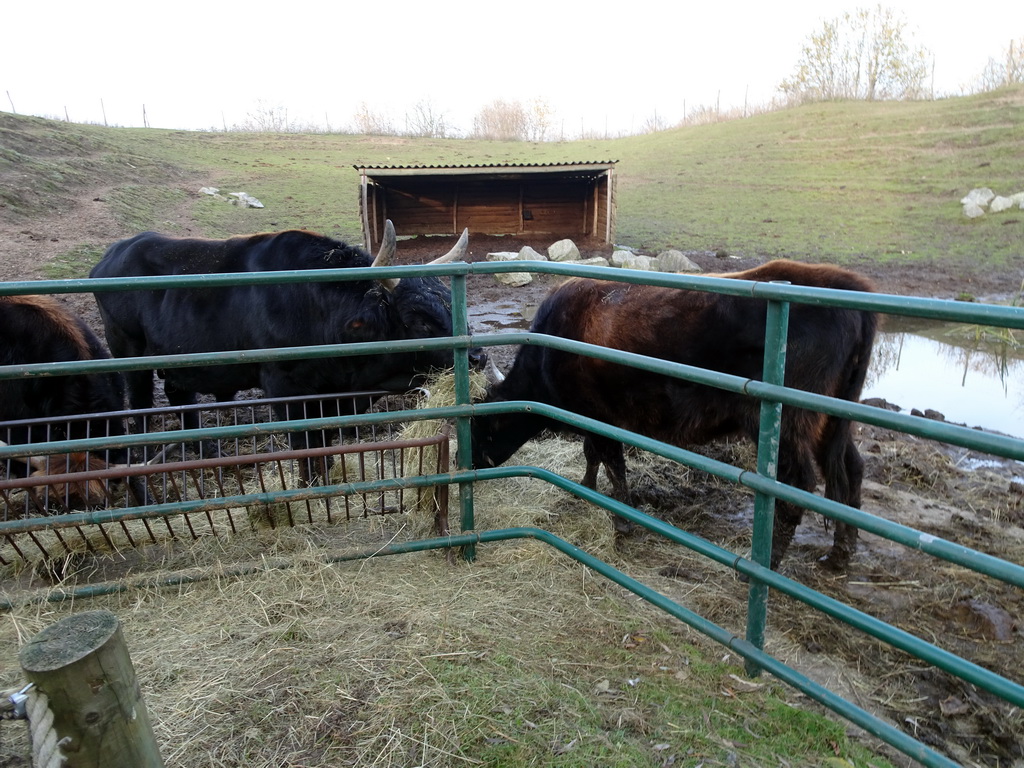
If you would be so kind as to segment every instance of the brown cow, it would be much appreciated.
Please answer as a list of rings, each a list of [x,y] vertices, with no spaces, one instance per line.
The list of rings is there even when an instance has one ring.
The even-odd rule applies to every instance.
[[[533,324],[534,331],[754,379],[762,378],[766,313],[765,300],[678,289],[574,278],[557,287],[539,308]],[[676,445],[700,444],[733,434],[757,439],[760,402],[755,398],[541,346],[523,345],[507,378],[491,388],[484,401],[536,400]],[[863,386],[878,321],[872,312],[793,303],[790,312],[785,386],[857,402]],[[778,480],[813,493],[816,485],[815,463],[824,475],[826,497],[859,508],[864,464],[853,442],[849,420],[787,406],[783,410]],[[543,429],[565,430],[565,425],[534,413],[475,416],[472,429],[473,467],[498,466]],[[799,285],[858,291],[873,290],[866,278],[841,268],[779,260],[723,277],[756,281],[786,281]],[[603,464],[617,499],[630,503],[622,444],[585,432],[584,449],[587,465],[582,484],[594,489],[599,465]],[[774,529],[772,567],[778,567],[802,517],[802,510],[780,500]],[[857,528],[837,521],[833,548],[820,562],[834,569],[845,569],[856,547]],[[626,533],[632,525],[616,517],[616,529]]]
[[[31,486],[29,491],[35,502],[41,509],[46,508],[51,497],[59,499],[61,505],[69,509],[81,507],[91,507],[103,505],[109,497],[103,481],[95,478],[86,479],[78,477],[70,477],[65,481],[38,484]],[[20,456],[14,458],[28,467],[31,477],[41,479],[65,475],[74,476],[86,472],[126,466],[127,465],[111,465],[99,458],[84,452],[47,456]],[[7,446],[5,442],[0,439],[0,446]],[[49,486],[49,491],[43,491],[44,486]]]
[[[13,445],[124,434],[124,424],[120,418],[92,415],[122,410],[124,406],[124,386],[120,374],[111,372],[11,379],[0,380],[0,422],[11,422],[0,427],[0,439]],[[52,297],[37,295],[0,297],[0,365],[14,365],[100,359],[109,357],[97,337],[82,319],[71,313]],[[19,476],[39,471],[27,458],[0,463],[0,471]],[[122,463],[127,458],[125,450],[114,450],[105,458]],[[51,464],[66,463],[74,458],[52,457]],[[84,499],[96,499],[95,494],[83,488]],[[106,454],[93,454],[90,461],[104,463],[99,459]],[[46,420],[35,424],[28,422],[34,419]],[[83,455],[78,463],[85,464],[87,458]]]

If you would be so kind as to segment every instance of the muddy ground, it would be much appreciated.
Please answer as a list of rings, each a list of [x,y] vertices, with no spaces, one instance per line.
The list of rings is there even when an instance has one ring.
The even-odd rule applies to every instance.
[[[1024,661],[1024,592],[931,559],[867,534],[847,576],[824,575],[812,565],[831,536],[819,519],[802,525],[784,569],[792,577],[1019,682]],[[818,669],[819,678],[886,716],[912,734],[968,765],[1024,766],[1024,715],[987,694],[879,644],[850,643],[847,632],[824,622],[810,622],[789,632],[803,668]],[[1024,563],[1024,470],[1016,464],[867,426],[861,428],[858,441],[867,461],[864,509],[923,531],[1017,563]],[[28,223],[7,221],[0,210],[0,280],[40,279],[42,265],[81,243],[104,244],[133,233],[122,231],[106,207],[104,189],[90,189],[51,215]],[[736,490],[716,480],[655,463],[635,479],[644,508],[720,544],[744,532],[750,501],[737,501]],[[969,263],[939,270],[923,263],[875,265],[866,259],[860,268],[886,293],[951,298],[967,293],[982,299],[1007,297],[1020,289],[1021,271],[986,272]],[[510,288],[498,284],[492,276],[470,277],[471,324],[478,333],[525,327],[533,309],[558,278],[538,275],[528,287]],[[413,264],[448,250],[451,239],[427,238],[399,243],[399,260]],[[472,236],[470,259],[483,260],[490,251],[517,251],[526,243],[543,252],[550,243]],[[734,271],[761,263],[759,258],[739,258],[723,253],[688,253],[706,272]],[[62,298],[101,332],[94,301],[87,293]],[[718,456],[741,464],[753,457],[748,446],[729,444],[710,449]],[[189,231],[188,204],[165,214],[178,233]],[[502,347],[491,350],[499,367],[507,369],[516,350]],[[685,584],[694,575],[665,562],[663,571]],[[585,256],[610,252],[606,244],[580,243]]]

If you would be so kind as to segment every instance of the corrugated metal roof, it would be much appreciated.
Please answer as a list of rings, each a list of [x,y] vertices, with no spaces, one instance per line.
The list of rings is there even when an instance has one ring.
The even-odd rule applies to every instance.
[[[354,165],[355,170],[418,171],[451,171],[464,170],[469,171],[492,170],[556,169],[567,168],[582,169],[582,167],[609,167],[616,164],[619,160],[603,160],[601,161],[576,161],[556,163],[500,163],[445,165]]]

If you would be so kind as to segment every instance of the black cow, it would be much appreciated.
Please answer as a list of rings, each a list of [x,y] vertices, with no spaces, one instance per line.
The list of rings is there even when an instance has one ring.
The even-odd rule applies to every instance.
[[[44,423],[9,425],[0,429],[0,440],[7,444],[28,444],[55,440],[124,435],[123,420],[94,414],[123,410],[124,406],[124,383],[119,373],[112,372],[0,380],[0,421],[19,421],[33,419],[47,419]],[[14,365],[104,359],[109,357],[100,341],[83,320],[65,309],[52,296],[0,296],[0,365]],[[6,463],[7,471],[18,476],[23,476],[50,464],[36,456]],[[103,456],[101,461],[95,454],[85,457],[92,462],[123,462],[126,457],[125,451],[117,450]]]
[[[119,357],[444,337],[452,334],[450,289],[436,277],[409,277],[349,282],[318,282],[96,293],[110,351]],[[302,229],[240,236],[224,240],[174,238],[148,231],[112,244],[90,274],[94,278],[352,268],[390,265],[396,249],[395,229],[388,220],[381,250],[374,261],[364,250]],[[348,357],[166,369],[163,375],[166,396],[173,406],[194,403],[197,393],[212,394],[219,400],[231,400],[238,391],[260,387],[268,397],[286,397],[377,389],[408,390],[418,375],[452,365],[452,351],[439,350]],[[129,402],[133,408],[147,408],[153,403],[153,375],[149,370],[126,373]],[[454,248],[432,264],[463,258],[469,245],[466,230]],[[306,446],[322,446],[323,433],[305,435]],[[286,408],[278,416],[290,417]]]
[[[575,278],[558,286],[539,308],[532,331],[558,336],[755,379],[762,377],[766,315],[766,301],[703,292]],[[700,444],[732,434],[757,439],[760,405],[757,399],[541,346],[523,345],[507,378],[490,389],[485,401],[536,400],[677,445]],[[870,312],[793,303],[790,310],[786,386],[857,402],[863,386],[877,326],[877,316]],[[864,464],[854,444],[849,420],[784,406],[778,475],[782,482],[813,492],[816,484],[815,463],[824,475],[826,497],[859,508]],[[476,416],[472,428],[473,467],[498,466],[544,428],[565,429],[564,425],[533,413]],[[873,290],[867,280],[852,272],[828,265],[807,265],[781,260],[722,277],[759,281],[786,281],[800,285],[859,291]],[[617,499],[630,503],[621,443],[589,433],[583,435],[587,468],[582,483],[594,489],[599,465],[603,463]],[[803,510],[780,500],[774,531],[771,567],[778,567],[801,519]],[[837,521],[833,549],[820,561],[831,569],[844,570],[856,548],[857,529]],[[627,533],[631,524],[618,517],[616,529]]]

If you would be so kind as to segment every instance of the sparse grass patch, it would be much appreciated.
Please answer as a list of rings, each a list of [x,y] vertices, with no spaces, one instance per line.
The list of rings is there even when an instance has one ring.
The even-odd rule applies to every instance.
[[[48,279],[78,279],[88,277],[89,272],[102,256],[105,250],[105,246],[90,244],[81,244],[68,251],[63,252],[54,259],[42,266],[43,276]]]
[[[177,234],[175,226],[165,217],[160,215],[163,209],[179,205],[187,199],[187,193],[179,188],[161,185],[150,185],[128,184],[119,187],[112,191],[108,201],[117,218],[131,231],[135,232],[153,229],[169,234]]]

